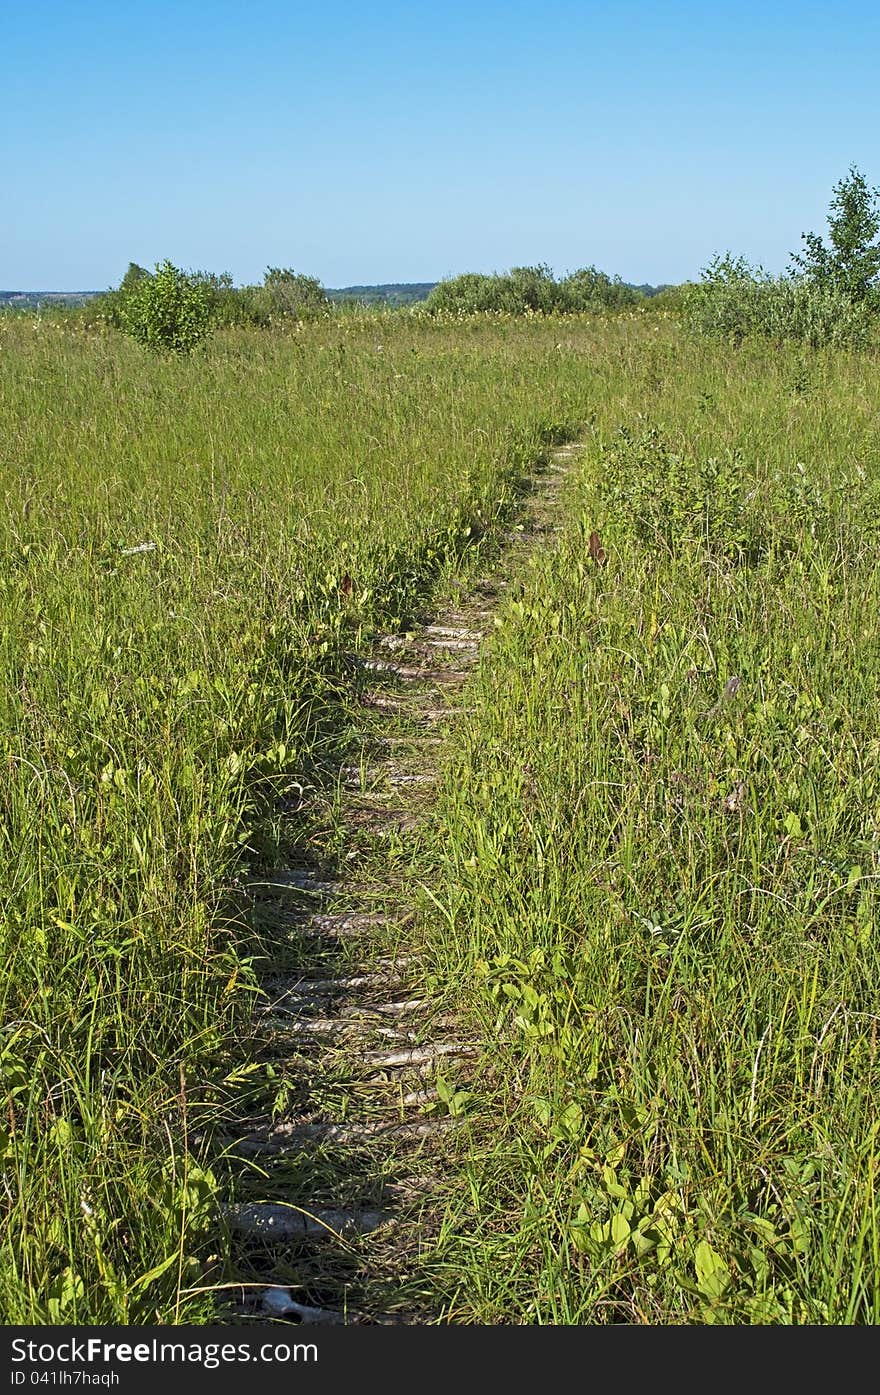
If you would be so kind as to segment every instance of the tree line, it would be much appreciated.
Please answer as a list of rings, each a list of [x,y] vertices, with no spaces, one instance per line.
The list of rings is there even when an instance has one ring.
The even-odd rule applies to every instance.
[[[775,277],[731,252],[715,256],[695,283],[664,289],[655,297],[589,265],[558,279],[546,264],[516,267],[504,273],[465,273],[437,283],[424,301],[409,310],[431,316],[442,314],[554,315],[617,312],[642,305],[673,309],[696,332],[737,342],[748,334],[857,348],[875,337],[880,310],[880,194],[853,165],[834,187],[828,214],[828,242],[814,232],[802,234],[802,251],[792,255],[787,272]],[[74,313],[87,323],[109,323],[159,353],[188,354],[217,327],[249,326],[262,327],[313,320],[339,309],[317,278],[286,268],[268,267],[261,284],[235,287],[229,274],[181,270],[166,260],[150,271],[132,262],[118,287],[94,298]]]

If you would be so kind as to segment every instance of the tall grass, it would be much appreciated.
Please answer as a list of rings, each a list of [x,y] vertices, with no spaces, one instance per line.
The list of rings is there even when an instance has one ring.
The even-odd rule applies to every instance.
[[[0,1308],[5,1322],[168,1322],[206,1317],[210,1300],[186,1295],[218,1270],[210,1252],[215,1181],[193,1138],[207,1131],[218,1107],[217,1073],[229,1035],[252,999],[252,938],[233,913],[229,892],[245,867],[272,863],[277,796],[334,754],[345,734],[343,651],[358,644],[362,629],[398,621],[510,511],[522,468],[581,414],[584,387],[578,351],[552,331],[496,325],[460,330],[359,317],[286,335],[221,332],[202,355],[175,364],[149,358],[130,342],[36,319],[0,322],[0,467],[7,507],[0,523],[0,764],[2,955],[0,1065],[7,1099],[0,1136],[3,1166]]]
[[[236,878],[281,856],[277,797],[334,761],[349,732],[345,653],[406,615],[493,536],[514,505],[518,476],[553,440],[582,429],[588,442],[561,542],[538,558],[505,609],[450,767],[438,833],[418,872],[435,899],[434,974],[489,1042],[461,1176],[451,1179],[447,1225],[436,1261],[454,1321],[876,1321],[876,893],[880,748],[876,735],[877,364],[842,352],[687,344],[663,317],[525,322],[499,317],[351,317],[285,334],[219,333],[202,355],[175,365],[146,358],[132,343],[34,319],[0,322],[0,464],[8,506],[1,523],[0,698],[4,1112],[0,1309],[6,1322],[172,1322],[210,1317],[210,1297],[193,1294],[219,1274],[210,1155],[200,1143],[222,1106],[225,1046],[252,1000],[257,941],[233,911]],[[608,556],[602,567],[589,554],[594,528]]]
[[[592,428],[570,496],[570,523],[557,548],[539,555],[504,610],[449,766],[427,901],[435,975],[487,1044],[472,1100],[472,1144],[451,1190],[435,1271],[445,1277],[451,1321],[875,1323],[880,1315],[877,1200],[878,934],[880,591],[876,559],[880,491],[874,411],[880,380],[875,360],[746,346],[736,355],[641,331],[584,359],[592,378]],[[588,542],[595,529],[608,560],[601,566]]]

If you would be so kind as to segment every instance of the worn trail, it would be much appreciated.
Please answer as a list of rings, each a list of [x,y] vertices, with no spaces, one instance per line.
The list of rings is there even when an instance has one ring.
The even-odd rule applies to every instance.
[[[372,854],[363,861],[355,854],[339,876],[321,876],[306,866],[290,866],[251,883],[254,908],[279,944],[279,958],[295,965],[267,976],[254,1018],[253,1065],[282,1081],[272,1108],[256,1105],[251,1118],[242,1109],[230,1124],[229,1153],[236,1161],[234,1197],[225,1208],[239,1290],[238,1317],[286,1319],[297,1324],[436,1321],[429,1292],[419,1282],[419,1255],[436,1224],[434,1192],[462,1143],[462,1125],[441,1098],[438,1081],[464,1083],[480,1050],[434,1004],[421,976],[413,909],[401,904],[399,866],[421,822],[430,816],[445,729],[466,706],[465,688],[506,587],[528,557],[558,527],[559,493],[578,445],[554,448],[548,465],[531,479],[524,515],[492,569],[449,609],[410,634],[379,636],[373,654],[352,659],[363,679],[364,733],[361,763],[341,769],[346,827],[372,839]],[[388,849],[377,861],[375,846]]]

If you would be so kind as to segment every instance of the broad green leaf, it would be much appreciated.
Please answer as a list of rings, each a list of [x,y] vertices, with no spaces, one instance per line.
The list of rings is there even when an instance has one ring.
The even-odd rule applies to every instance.
[[[730,1285],[730,1274],[726,1264],[721,1257],[705,1240],[701,1240],[696,1247],[694,1259],[698,1287],[705,1296],[711,1299],[720,1297]]]

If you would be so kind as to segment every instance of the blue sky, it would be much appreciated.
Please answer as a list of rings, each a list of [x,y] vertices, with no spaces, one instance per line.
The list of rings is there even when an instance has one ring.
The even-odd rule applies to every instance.
[[[780,271],[806,228],[822,229],[832,186],[853,162],[880,185],[880,9],[875,0],[659,3],[655,0],[433,3],[282,3],[278,0],[180,0],[140,6],[125,0],[31,0],[6,6],[0,20],[0,139],[4,156],[0,226],[0,289],[85,289],[117,283],[130,260],[231,272],[237,283],[260,279],[267,265],[293,266],[331,285],[433,279],[457,272],[548,262],[558,273],[591,263],[635,281],[675,281],[694,276],[716,250],[733,249]]]

